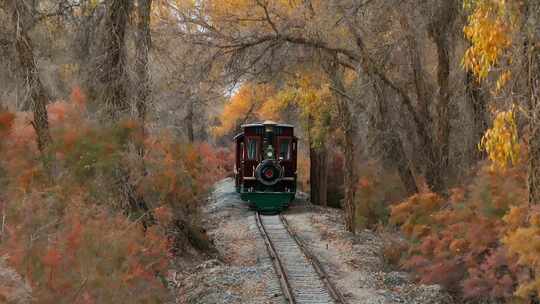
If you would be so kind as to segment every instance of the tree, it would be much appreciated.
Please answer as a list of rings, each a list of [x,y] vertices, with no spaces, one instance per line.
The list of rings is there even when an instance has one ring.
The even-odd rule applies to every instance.
[[[528,158],[529,156],[528,177],[529,203],[534,204],[540,203],[540,2],[532,0],[527,1],[527,34],[528,32],[527,41],[528,73],[529,77],[528,82],[529,110],[529,125],[530,133],[528,143]]]
[[[486,80],[492,67],[500,66],[502,71],[497,76],[497,91],[501,91],[509,81],[512,70],[512,64],[504,65],[505,61],[514,62],[507,59],[516,56],[522,60],[517,60],[517,65],[523,65],[527,71],[524,88],[527,92],[524,97],[528,129],[527,151],[528,157],[528,182],[529,204],[537,204],[540,200],[540,110],[539,96],[540,62],[540,52],[538,46],[540,39],[540,4],[533,0],[525,1],[523,5],[513,2],[476,0],[464,1],[471,12],[465,34],[471,42],[471,46],[467,51],[464,58],[465,66],[480,80]],[[506,154],[514,153],[513,148],[504,148],[501,153]],[[505,147],[512,147],[512,143],[504,142]],[[519,100],[512,102],[519,105]]]
[[[144,167],[144,158],[145,152],[143,143],[146,132],[146,124],[149,98],[151,94],[151,83],[149,77],[149,53],[151,46],[151,39],[150,26],[151,16],[152,0],[139,0],[137,6],[137,37],[136,60],[136,70],[138,87],[136,106],[142,139],[141,137],[141,142],[136,144],[138,154],[141,158],[143,173],[146,169]]]
[[[136,61],[136,70],[138,81],[138,90],[136,106],[139,120],[143,128],[146,120],[149,97],[151,93],[149,74],[148,68],[149,62],[149,53],[151,46],[150,19],[152,3],[152,0],[139,0],[137,7],[137,38]]]
[[[107,2],[106,13],[104,25],[104,34],[102,38],[103,46],[103,60],[100,64],[98,77],[101,88],[99,95],[107,115],[114,120],[118,120],[121,116],[126,114],[130,109],[127,93],[126,62],[126,54],[125,39],[127,27],[132,6],[131,0],[112,0]],[[144,10],[144,5],[141,5],[141,10]],[[147,40],[147,36],[141,35],[145,36],[141,38]]]
[[[336,97],[336,102],[338,111],[338,119],[341,123],[341,128],[344,134],[344,142],[343,146],[345,158],[344,169],[345,173],[344,178],[344,190],[345,194],[343,207],[345,211],[345,224],[347,231],[355,232],[356,229],[355,224],[356,206],[355,200],[357,177],[355,156],[356,152],[355,133],[356,128],[352,111],[352,106],[350,100],[344,92],[346,91],[343,82],[343,69],[334,56],[334,60],[330,62],[328,69],[328,73],[332,83],[334,92],[337,92]]]
[[[485,103],[478,99],[478,89],[471,84],[467,94],[455,88],[465,89],[463,84],[467,79],[456,54],[464,45],[462,40],[458,39],[460,31],[460,0],[427,2],[403,1],[397,5],[391,1],[375,1],[361,2],[344,0],[295,2],[271,1],[223,1],[219,2],[208,0],[190,8],[178,9],[181,23],[204,28],[198,35],[183,33],[193,44],[207,46],[218,57],[227,61],[223,71],[234,81],[254,80],[267,81],[285,76],[289,65],[321,62],[330,56],[341,68],[360,75],[356,85],[369,93],[364,95],[346,86],[345,91],[335,93],[352,105],[362,105],[366,112],[353,109],[353,115],[396,119],[394,131],[383,146],[388,148],[386,160],[393,163],[409,194],[422,188],[424,181],[431,190],[446,194],[448,187],[468,170],[462,163],[462,155],[476,149],[478,136],[485,128],[481,118]],[[467,132],[457,126],[461,122],[477,126],[471,141],[459,141],[451,136]],[[475,115],[464,115],[466,102],[472,108],[478,105]],[[352,145],[357,144],[361,134],[352,129]],[[376,99],[382,97],[393,101],[390,108]],[[376,85],[362,86],[360,79]],[[352,118],[353,125],[358,118]]]
[[[42,154],[45,154],[47,148],[52,140],[49,129],[47,106],[49,98],[45,88],[42,83],[34,55],[34,51],[31,39],[28,32],[33,17],[29,5],[27,1],[9,0],[3,4],[12,17],[12,22],[15,33],[15,46],[20,66],[21,66],[26,84],[30,93],[30,107],[33,113],[33,118],[32,125],[35,130],[38,148]]]
[[[410,164],[401,139],[399,135],[396,131],[395,123],[391,116],[391,111],[389,108],[389,96],[387,96],[386,91],[379,83],[373,81],[373,90],[375,94],[374,100],[372,105],[374,109],[368,111],[370,124],[374,128],[376,133],[374,140],[368,143],[368,145],[381,145],[382,147],[374,153],[381,154],[383,159],[396,167],[408,195],[412,195],[418,192],[418,189],[412,168]]]

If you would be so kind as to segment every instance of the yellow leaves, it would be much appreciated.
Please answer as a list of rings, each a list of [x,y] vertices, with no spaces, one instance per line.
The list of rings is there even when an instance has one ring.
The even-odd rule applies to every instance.
[[[351,70],[347,69],[344,74],[344,82],[345,86],[349,87],[350,86],[358,79],[358,74],[356,70]]]
[[[512,72],[510,71],[507,71],[503,72],[497,81],[496,86],[496,92],[500,92],[506,85],[509,80],[510,80],[512,76]]]
[[[335,106],[335,100],[330,88],[328,79],[315,72],[305,73],[296,77],[289,85],[289,91],[294,97],[294,103],[300,112],[300,116],[307,126],[311,141],[314,146],[320,145],[325,139],[330,130],[329,130]]]
[[[207,0],[206,3],[207,12],[208,14],[214,22],[220,20],[235,20],[239,25],[241,20],[244,22],[247,20],[256,19],[261,19],[259,18],[254,18],[255,16],[260,17],[264,16],[262,11],[258,11],[258,7],[256,1],[252,0]],[[242,23],[244,24],[248,24],[250,23]]]
[[[213,129],[214,136],[222,136],[235,129],[241,124],[247,122],[247,120],[254,116],[268,98],[275,94],[275,90],[271,85],[265,84],[261,84],[245,83],[240,89],[230,100],[229,104],[226,104],[222,113],[219,118],[221,125],[218,127]]]
[[[528,206],[512,206],[508,212],[503,218],[504,222],[506,223],[508,231],[509,230],[514,230],[521,226],[525,224],[529,211],[529,210]]]
[[[469,245],[467,241],[462,239],[454,239],[450,244],[449,248],[454,254],[458,254],[461,252],[467,251],[466,250],[468,246]]]
[[[177,8],[180,10],[194,8],[197,2],[196,0],[175,0],[174,2]]]
[[[482,80],[486,79],[491,68],[497,64],[503,55],[505,50],[511,47],[513,26],[515,21],[511,13],[510,6],[505,0],[470,0],[465,2],[465,7],[473,10],[473,12],[468,18],[468,23],[464,28],[464,34],[471,42],[472,46],[467,50],[463,59],[463,65],[477,76],[478,79]]]
[[[175,13],[171,3],[167,0],[156,0],[152,2],[151,13],[151,18],[150,22],[152,26],[156,26],[161,21],[167,20],[171,21],[175,21],[177,18],[176,13]],[[176,7],[178,10],[182,11],[183,8],[187,8],[187,4],[192,1],[184,0],[186,1],[175,1]],[[158,17],[153,19],[152,16]]]
[[[70,80],[75,78],[75,76],[79,71],[79,65],[74,63],[66,63],[68,64],[63,64],[60,66],[59,73],[61,78],[64,82],[69,83]]]
[[[91,0],[89,1],[89,5],[93,10],[93,8],[97,7],[98,3],[99,5],[100,0]]]
[[[497,113],[491,129],[487,130],[479,145],[479,149],[487,152],[489,158],[492,162],[492,169],[506,169],[509,164],[516,164],[520,159],[520,147],[514,108],[510,110]]]
[[[291,101],[286,94],[279,93],[278,96],[273,96],[268,99],[261,107],[261,108],[256,111],[257,116],[265,120],[280,120],[280,113],[289,105]],[[288,93],[287,91],[283,93]]]
[[[213,27],[218,28],[224,31],[245,30],[251,30],[273,32],[274,30],[267,20],[267,14],[277,27],[280,28],[280,22],[297,18],[303,15],[297,12],[305,6],[302,0],[266,0],[262,1],[250,0],[207,0],[205,1],[197,1],[199,6],[203,8],[204,12],[209,18]]]

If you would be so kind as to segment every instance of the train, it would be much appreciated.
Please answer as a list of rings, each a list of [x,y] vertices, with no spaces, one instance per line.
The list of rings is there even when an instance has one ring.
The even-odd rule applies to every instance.
[[[283,124],[270,121],[266,121],[259,123],[241,124],[241,132],[234,136],[235,156],[234,174],[236,191],[240,194],[242,200],[248,202],[249,206],[260,212],[267,213],[278,213],[288,208],[290,203],[294,200],[297,188],[297,161],[298,139],[294,134],[294,126],[289,124]]]

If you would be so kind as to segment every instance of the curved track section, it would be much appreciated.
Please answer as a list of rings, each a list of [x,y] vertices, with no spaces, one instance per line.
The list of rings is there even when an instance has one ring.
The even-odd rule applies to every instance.
[[[326,274],[316,259],[316,258],[310,255],[301,243],[289,229],[285,219],[280,215],[262,215],[257,212],[256,217],[257,224],[266,244],[281,284],[284,295],[290,303],[296,303],[300,304],[307,303],[314,304],[345,303],[343,298],[328,279]]]

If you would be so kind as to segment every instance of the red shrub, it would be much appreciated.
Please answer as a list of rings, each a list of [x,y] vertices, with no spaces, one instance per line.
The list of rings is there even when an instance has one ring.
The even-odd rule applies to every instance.
[[[520,274],[523,270],[514,256],[510,255],[502,240],[507,234],[512,232],[520,224],[511,224],[504,220],[506,214],[517,213],[516,205],[523,205],[526,201],[525,176],[523,168],[514,168],[503,172],[494,172],[487,169],[481,171],[473,183],[466,190],[460,189],[454,190],[448,202],[433,193],[418,194],[392,208],[391,222],[399,225],[405,234],[411,241],[411,247],[403,266],[416,274],[421,282],[442,284],[449,289],[470,299],[494,301],[513,299],[516,287],[520,281]]]
[[[0,162],[2,182],[2,209],[7,220],[0,245],[0,256],[7,255],[10,265],[19,272],[32,287],[32,295],[38,303],[120,303],[124,302],[145,303],[167,302],[169,293],[164,281],[169,263],[170,245],[166,229],[173,219],[173,213],[186,209],[195,212],[193,207],[217,179],[221,178],[228,163],[225,152],[216,151],[206,144],[187,145],[168,134],[148,135],[143,143],[139,125],[132,121],[124,121],[116,125],[104,126],[86,117],[84,95],[77,87],[71,94],[72,103],[58,102],[48,106],[53,143],[49,150],[55,156],[54,181],[44,172],[36,145],[34,131],[29,123],[31,117],[29,113],[6,114],[0,112],[0,143],[3,147]],[[118,167],[130,172],[137,190],[155,216],[157,223],[145,229],[139,221],[125,217],[121,204],[123,198],[118,190]],[[145,174],[136,175],[140,167],[140,158],[129,150],[131,141],[145,146]]]

